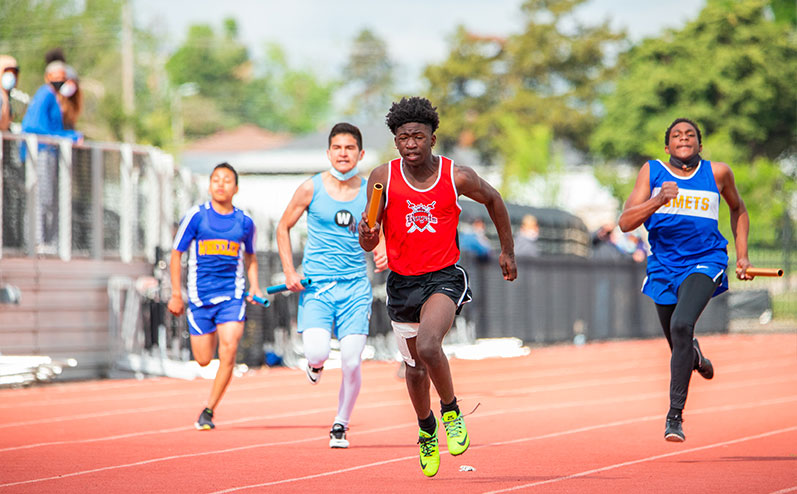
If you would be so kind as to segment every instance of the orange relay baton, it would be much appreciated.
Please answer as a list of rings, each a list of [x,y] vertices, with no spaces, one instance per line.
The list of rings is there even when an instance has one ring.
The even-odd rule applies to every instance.
[[[371,228],[375,225],[379,206],[383,190],[383,185],[380,183],[374,183],[372,194],[368,210],[367,219],[368,226]]]
[[[783,270],[778,268],[755,268],[751,267],[746,270],[746,274],[752,276],[777,277],[783,276]]]

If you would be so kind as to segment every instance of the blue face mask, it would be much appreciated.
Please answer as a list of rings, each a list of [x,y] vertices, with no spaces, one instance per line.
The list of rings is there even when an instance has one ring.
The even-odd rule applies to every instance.
[[[8,71],[4,72],[0,78],[0,84],[4,90],[9,91],[15,87],[17,80],[16,75],[12,72]]]
[[[332,176],[341,181],[345,181],[350,179],[359,173],[357,166],[345,173],[340,172],[333,167],[330,168],[330,172]]]

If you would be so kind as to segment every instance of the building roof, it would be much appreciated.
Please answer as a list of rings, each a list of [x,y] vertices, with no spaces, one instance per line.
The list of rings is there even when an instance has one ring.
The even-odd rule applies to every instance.
[[[245,124],[233,129],[223,130],[211,135],[192,142],[186,146],[184,152],[189,153],[212,152],[236,152],[272,149],[280,146],[293,139],[290,134],[272,132],[252,124]]]

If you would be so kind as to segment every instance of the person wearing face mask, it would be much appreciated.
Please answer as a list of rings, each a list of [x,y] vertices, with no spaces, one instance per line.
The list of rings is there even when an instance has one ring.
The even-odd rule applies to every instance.
[[[67,66],[61,59],[49,62],[45,69],[45,84],[40,87],[32,99],[22,120],[22,128],[23,132],[70,138],[75,142],[81,142],[83,137],[80,132],[64,128],[63,114],[56,95],[62,88],[67,81]]]
[[[82,94],[80,90],[78,74],[73,67],[66,65],[66,80],[59,90],[57,96],[58,101],[62,112],[63,125],[64,129],[71,130],[75,130],[77,120],[82,110]]]
[[[353,409],[361,387],[361,356],[368,336],[373,292],[367,274],[366,257],[358,242],[357,220],[366,207],[366,180],[360,176],[357,165],[364,155],[361,132],[356,126],[346,123],[338,123],[331,129],[328,139],[327,157],[331,165],[328,171],[316,174],[298,187],[279,222],[277,229],[277,242],[287,288],[300,293],[297,326],[302,336],[304,353],[307,360],[306,374],[310,384],[318,384],[330,352],[331,337],[335,336],[340,343],[342,377],[337,411],[330,434],[329,447],[346,449],[349,445],[346,434]],[[307,237],[302,264],[303,275],[311,279],[313,283],[305,288],[294,265],[290,231],[305,212],[307,212]],[[386,269],[386,257],[377,253],[374,257],[377,272]]]
[[[0,131],[8,131],[13,118],[13,114],[10,95],[11,90],[16,86],[19,69],[16,59],[8,55],[0,55]]]
[[[647,274],[641,291],[653,299],[666,338],[671,349],[670,408],[665,419],[665,441],[683,442],[682,416],[692,371],[696,370],[704,379],[713,379],[714,366],[703,354],[694,333],[696,321],[711,299],[729,288],[725,272],[728,264],[727,241],[717,228],[721,198],[728,204],[736,254],[736,276],[741,280],[753,279],[746,271],[751,266],[748,256],[749,215],[735,183],[731,168],[727,164],[701,159],[702,137],[698,124],[686,118],[678,118],[665,130],[664,151],[670,156],[668,161],[650,160],[641,167],[634,187],[617,222],[623,232],[629,232],[644,224],[649,234],[651,253],[647,259]]]

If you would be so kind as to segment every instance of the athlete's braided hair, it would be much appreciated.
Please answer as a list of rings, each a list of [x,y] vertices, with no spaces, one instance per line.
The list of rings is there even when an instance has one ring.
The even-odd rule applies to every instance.
[[[403,98],[398,102],[394,102],[386,116],[386,123],[390,130],[395,135],[398,128],[407,123],[420,123],[429,125],[434,133],[437,129],[439,125],[439,117],[436,109],[427,98],[415,97]]]
[[[680,123],[684,122],[689,124],[693,126],[697,133],[698,143],[702,145],[702,135],[700,129],[697,124],[693,121],[687,118],[676,118],[670,125],[667,129],[665,133],[665,137],[664,142],[665,142],[665,146],[669,146],[670,133],[675,126]]]

